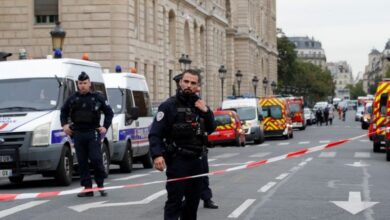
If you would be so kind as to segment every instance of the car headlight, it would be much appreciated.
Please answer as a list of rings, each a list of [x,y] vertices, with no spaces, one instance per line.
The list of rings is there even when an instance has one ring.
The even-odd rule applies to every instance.
[[[113,123],[112,126],[112,132],[113,138],[111,139],[115,142],[117,142],[119,138],[119,130],[118,126],[119,127],[118,123]]]
[[[48,146],[49,144],[50,133],[50,129],[51,123],[49,122],[38,126],[33,130],[32,145],[33,146]]]

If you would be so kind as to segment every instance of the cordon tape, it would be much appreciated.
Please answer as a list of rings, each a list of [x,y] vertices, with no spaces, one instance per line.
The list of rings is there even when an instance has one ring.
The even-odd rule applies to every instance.
[[[124,189],[135,188],[150,185],[177,181],[181,181],[189,179],[215,175],[222,174],[239,170],[256,167],[290,158],[297,157],[308,154],[327,149],[340,145],[353,140],[359,139],[368,135],[366,134],[349,138],[309,148],[302,149],[279,156],[268,159],[247,163],[248,164],[232,167],[227,169],[214,171],[197,175],[184,177],[149,182],[136,184],[131,184],[116,186],[112,186],[101,188],[96,187],[91,189],[75,189],[63,191],[42,192],[32,193],[8,194],[0,194],[0,201],[7,201],[27,199],[45,198],[49,198],[62,196],[66,195],[75,194],[82,192],[86,192],[102,190],[109,190]]]

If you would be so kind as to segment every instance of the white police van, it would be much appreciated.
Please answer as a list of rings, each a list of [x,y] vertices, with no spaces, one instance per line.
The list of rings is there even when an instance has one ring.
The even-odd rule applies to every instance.
[[[138,161],[142,163],[144,168],[152,168],[153,165],[149,149],[149,143],[148,136],[153,119],[148,87],[144,76],[132,73],[104,73],[103,75],[107,89],[110,104],[114,112],[114,116],[112,125],[113,131],[114,147],[114,151],[112,159],[112,163],[119,164],[122,172],[131,172],[133,163]]]
[[[245,132],[246,141],[254,141],[255,144],[263,143],[265,139],[262,113],[262,109],[257,98],[245,98],[237,97],[239,98],[233,97],[235,98],[224,100],[222,103],[222,109],[227,109],[236,111],[240,118],[243,123],[243,127]]]
[[[65,100],[77,90],[76,82],[79,74],[83,71],[89,75],[93,90],[100,92],[107,98],[107,95],[100,64],[88,61],[73,59],[39,59],[35,60],[0,61],[0,177],[8,177],[11,182],[18,183],[23,181],[24,174],[41,174],[46,177],[54,177],[60,185],[69,185],[72,180],[73,166],[78,165],[72,140],[63,132],[60,121],[60,110]],[[103,161],[108,174],[110,162],[110,155],[112,151],[112,132],[111,127],[102,140]]]

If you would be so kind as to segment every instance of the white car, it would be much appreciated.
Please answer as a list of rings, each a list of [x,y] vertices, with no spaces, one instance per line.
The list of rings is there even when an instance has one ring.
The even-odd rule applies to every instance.
[[[313,108],[313,110],[315,113],[318,108],[324,109],[326,109],[324,108],[328,106],[328,102],[324,101],[320,101],[322,102],[316,102]]]
[[[357,109],[355,116],[355,121],[361,121],[362,118],[364,113],[364,106],[362,105],[360,106],[358,106]]]
[[[304,117],[306,120],[307,125],[310,125],[316,123],[316,120],[315,115],[311,109],[309,108],[304,108]]]

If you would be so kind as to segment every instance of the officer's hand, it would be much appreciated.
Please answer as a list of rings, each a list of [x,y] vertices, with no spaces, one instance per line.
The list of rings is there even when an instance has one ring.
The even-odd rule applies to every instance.
[[[161,156],[157,157],[154,160],[154,166],[157,170],[162,171],[164,171],[165,167],[166,167],[164,158]]]
[[[207,112],[208,110],[208,109],[204,101],[200,99],[195,102],[195,107],[196,107],[203,112]]]
[[[71,125],[67,124],[63,126],[63,129],[65,133],[66,134],[70,136],[71,136],[73,131],[70,129],[70,126]]]
[[[108,130],[104,127],[100,127],[96,130],[98,130],[100,134],[105,134],[107,131]]]

